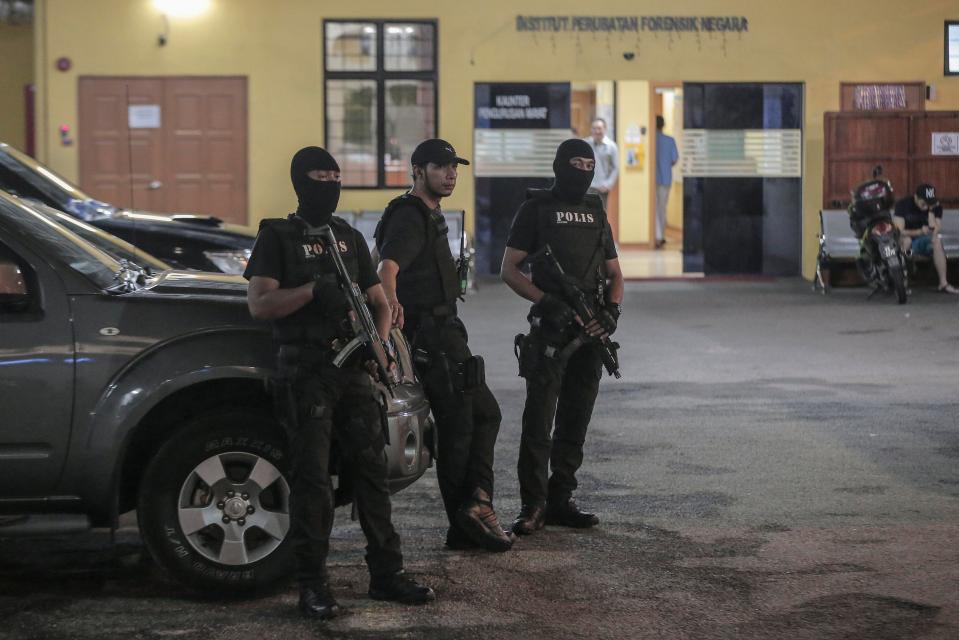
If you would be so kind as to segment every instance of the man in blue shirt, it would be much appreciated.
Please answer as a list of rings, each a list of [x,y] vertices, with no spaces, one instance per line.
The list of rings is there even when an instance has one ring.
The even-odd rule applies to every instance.
[[[663,133],[665,122],[663,116],[656,116],[656,224],[655,231],[656,249],[661,248],[665,243],[664,233],[666,224],[666,217],[668,200],[672,183],[672,168],[678,161],[679,155],[675,139]]]

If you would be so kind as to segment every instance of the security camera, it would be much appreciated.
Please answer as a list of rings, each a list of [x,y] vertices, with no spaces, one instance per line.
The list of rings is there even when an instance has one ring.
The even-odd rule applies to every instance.
[[[622,54],[624,59],[628,61],[630,61],[634,59],[635,55],[635,53],[631,51],[627,51]]]

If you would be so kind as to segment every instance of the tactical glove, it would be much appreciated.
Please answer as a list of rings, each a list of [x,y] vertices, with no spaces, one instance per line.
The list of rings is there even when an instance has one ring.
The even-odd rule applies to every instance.
[[[596,319],[607,335],[612,335],[616,330],[620,313],[620,306],[617,304],[612,304],[600,310],[596,317]]]

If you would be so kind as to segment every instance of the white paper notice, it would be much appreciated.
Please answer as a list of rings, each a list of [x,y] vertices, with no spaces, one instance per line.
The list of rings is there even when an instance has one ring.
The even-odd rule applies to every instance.
[[[945,156],[955,156],[959,155],[959,132],[941,133],[937,132],[932,134],[932,155]]]
[[[128,108],[128,124],[130,129],[140,129],[161,128],[161,109],[160,105],[130,105]]]

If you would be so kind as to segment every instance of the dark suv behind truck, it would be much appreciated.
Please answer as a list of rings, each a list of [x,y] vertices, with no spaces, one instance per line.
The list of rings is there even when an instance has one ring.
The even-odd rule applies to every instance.
[[[224,223],[215,217],[196,215],[170,215],[128,210],[92,198],[79,188],[29,156],[0,141],[0,189],[25,199],[35,200],[58,209],[121,238],[177,268],[240,274],[245,268],[255,237],[245,228]]]
[[[0,537],[50,532],[59,523],[114,527],[120,514],[135,509],[143,540],[155,559],[183,581],[201,589],[241,592],[272,584],[288,574],[289,495],[287,437],[275,420],[267,382],[272,373],[273,349],[268,327],[250,319],[245,302],[246,282],[238,276],[168,270],[149,275],[105,244],[93,244],[51,217],[0,191],[0,514],[29,514],[26,520],[0,515]],[[388,410],[390,482],[394,491],[410,484],[432,463],[433,426],[422,390],[414,378],[406,344],[396,335],[402,384],[390,394],[381,388]]]

